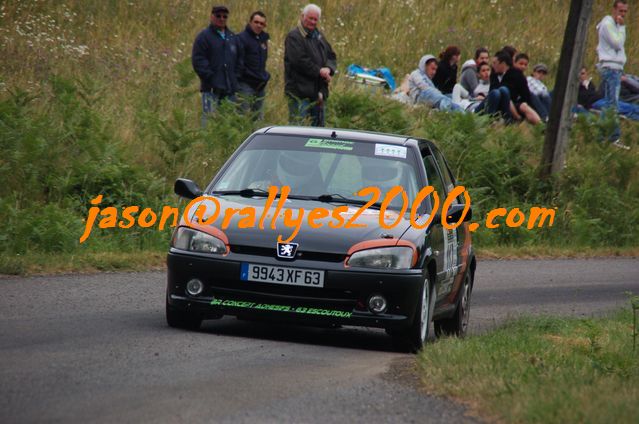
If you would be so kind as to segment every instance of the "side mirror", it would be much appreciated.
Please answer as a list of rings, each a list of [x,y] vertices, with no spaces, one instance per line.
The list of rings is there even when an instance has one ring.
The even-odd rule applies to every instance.
[[[189,199],[195,199],[203,194],[202,190],[198,187],[196,183],[191,180],[182,178],[178,178],[175,182],[174,187],[174,191],[178,196],[183,197]]]
[[[448,211],[447,220],[448,223],[454,223],[459,221],[466,206],[465,204],[454,204],[449,207]],[[472,207],[470,207],[467,213],[464,218],[465,222],[472,220]]]

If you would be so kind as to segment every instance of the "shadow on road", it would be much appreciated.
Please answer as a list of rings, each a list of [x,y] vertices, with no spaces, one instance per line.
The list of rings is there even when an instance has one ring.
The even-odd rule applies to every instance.
[[[226,317],[220,320],[214,320],[204,321],[199,331],[213,335],[217,335],[302,344],[328,346],[332,347],[387,352],[397,352],[398,350],[391,337],[382,330],[375,328],[345,327],[337,328],[325,328],[287,323],[267,321],[239,320],[233,317]]]

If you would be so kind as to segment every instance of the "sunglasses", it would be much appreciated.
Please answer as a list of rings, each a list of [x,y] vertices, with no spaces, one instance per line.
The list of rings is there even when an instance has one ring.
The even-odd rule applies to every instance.
[[[228,17],[228,15],[224,14],[215,14],[215,17],[219,19],[227,19]]]

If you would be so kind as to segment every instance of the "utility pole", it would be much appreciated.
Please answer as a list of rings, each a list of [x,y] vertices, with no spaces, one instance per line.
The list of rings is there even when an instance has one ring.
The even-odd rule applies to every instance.
[[[564,166],[571,122],[572,108],[576,103],[579,83],[578,78],[578,72],[582,64],[590,18],[592,14],[593,0],[571,0],[569,15],[565,31],[553,95],[552,103],[547,126],[541,164],[541,177],[545,179],[560,172]]]

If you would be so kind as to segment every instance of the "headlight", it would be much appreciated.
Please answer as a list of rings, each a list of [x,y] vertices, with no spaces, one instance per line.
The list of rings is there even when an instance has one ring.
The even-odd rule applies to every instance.
[[[227,254],[226,244],[221,240],[213,236],[203,232],[186,227],[179,227],[174,235],[172,242],[172,247],[183,250],[205,253],[220,254]]]
[[[399,269],[409,269],[412,267],[413,255],[413,250],[408,247],[386,247],[364,250],[353,253],[348,261],[348,265],[352,266],[376,268]]]

